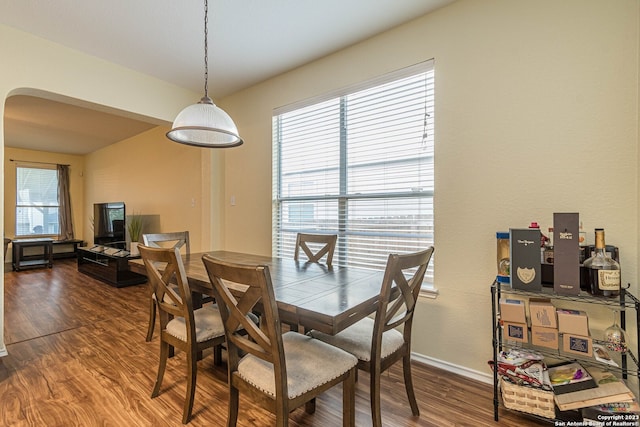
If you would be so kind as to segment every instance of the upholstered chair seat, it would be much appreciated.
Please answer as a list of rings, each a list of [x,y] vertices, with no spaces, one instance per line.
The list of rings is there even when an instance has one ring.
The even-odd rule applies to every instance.
[[[214,338],[224,336],[225,332],[218,308],[212,304],[198,309],[194,310],[194,315],[196,338],[196,342],[202,342]],[[167,333],[183,341],[187,341],[187,332],[185,319],[182,317],[176,317],[169,321],[166,327]]]
[[[340,348],[354,355],[360,360],[368,362],[371,361],[372,340],[375,323],[373,319],[367,317],[344,330],[336,335],[330,335],[314,330],[310,331],[310,335],[327,343]],[[382,334],[381,354],[381,358],[384,359],[395,352],[403,346],[404,342],[402,333],[395,329],[390,329]]]
[[[288,398],[293,399],[303,394],[337,378],[357,364],[357,359],[352,355],[344,352],[335,347],[301,334],[293,332],[286,332],[282,337],[285,355],[285,360],[287,372],[287,382]],[[238,373],[240,377],[258,389],[268,394],[275,399],[276,393],[274,365],[248,353],[238,364]]]

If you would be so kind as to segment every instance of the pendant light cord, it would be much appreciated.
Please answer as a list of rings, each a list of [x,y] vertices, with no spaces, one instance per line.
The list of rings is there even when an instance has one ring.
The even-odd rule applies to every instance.
[[[205,7],[204,26],[204,63],[205,67],[204,78],[205,76],[204,83],[204,91],[205,97],[208,97],[208,0],[205,0],[204,3]]]
[[[175,119],[171,130],[166,134],[169,139],[181,144],[212,148],[226,148],[242,145],[244,141],[238,134],[235,124],[229,115],[220,108],[216,106],[208,95],[208,0],[204,0],[204,95],[198,102],[183,109]]]

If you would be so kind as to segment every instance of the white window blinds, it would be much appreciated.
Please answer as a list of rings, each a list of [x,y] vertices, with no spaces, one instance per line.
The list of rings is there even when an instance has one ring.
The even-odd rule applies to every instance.
[[[57,170],[49,168],[18,166],[16,170],[16,232],[16,236],[57,234],[59,229],[58,213],[59,211]]]
[[[424,249],[433,244],[434,142],[434,78],[433,61],[428,61],[361,85],[308,102],[275,111],[273,121],[274,172],[273,205],[273,255],[292,258],[297,232],[339,234],[333,264],[383,269],[389,253],[407,253]],[[424,281],[432,282],[434,259]]]

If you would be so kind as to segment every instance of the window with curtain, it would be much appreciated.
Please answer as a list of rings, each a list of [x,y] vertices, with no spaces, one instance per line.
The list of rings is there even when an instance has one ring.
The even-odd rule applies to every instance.
[[[17,185],[16,194],[16,236],[35,235],[49,235],[58,234],[59,228],[58,176],[55,166],[51,168],[20,166],[16,167],[17,172],[16,181]]]
[[[434,189],[434,61],[428,61],[371,81],[318,98],[276,110],[273,119],[274,174],[273,179],[273,255],[287,258],[293,256],[297,232],[339,234],[338,243],[334,257],[334,264],[377,269],[384,269],[389,253],[407,253],[425,249],[434,243],[433,199]],[[422,287],[430,288],[433,283],[434,256]]]

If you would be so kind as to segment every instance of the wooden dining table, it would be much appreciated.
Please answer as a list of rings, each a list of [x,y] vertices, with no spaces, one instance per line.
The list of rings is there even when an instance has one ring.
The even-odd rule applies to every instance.
[[[335,334],[376,311],[384,272],[350,267],[329,267],[323,264],[306,262],[289,259],[248,254],[226,251],[211,251],[213,252],[193,253],[182,256],[186,274],[192,292],[211,295],[213,289],[201,257],[206,253],[215,258],[229,262],[251,265],[266,265],[269,269],[281,320],[301,325],[306,329],[315,329],[328,334]],[[131,271],[146,274],[145,268],[141,259],[133,259],[129,261]],[[239,293],[243,291],[242,287],[230,285],[231,290]]]

